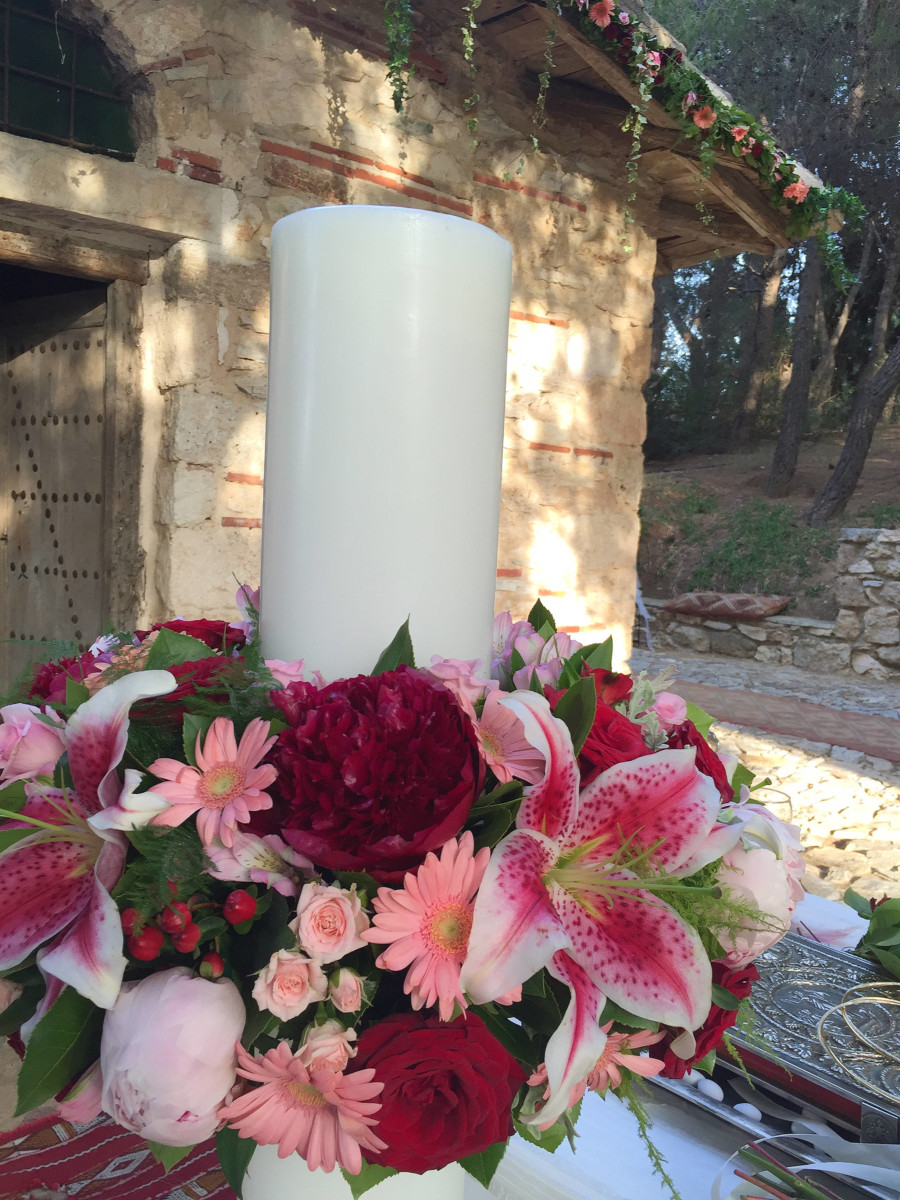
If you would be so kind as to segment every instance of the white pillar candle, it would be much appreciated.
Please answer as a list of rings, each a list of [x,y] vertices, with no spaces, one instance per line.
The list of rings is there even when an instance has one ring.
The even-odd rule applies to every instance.
[[[330,679],[368,672],[408,615],[418,665],[428,665],[433,654],[461,658],[489,657],[495,588],[511,263],[511,245],[483,225],[422,210],[349,206],[300,211],[275,223],[272,244],[272,298],[261,580],[261,641],[267,658],[302,659]]]

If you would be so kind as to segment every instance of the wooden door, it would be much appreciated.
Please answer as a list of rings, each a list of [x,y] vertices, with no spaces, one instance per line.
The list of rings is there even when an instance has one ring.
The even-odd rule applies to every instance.
[[[51,647],[55,653],[83,652],[103,630],[107,571],[109,506],[104,484],[108,418],[106,407],[106,289],[101,287],[64,295],[17,302],[0,307],[0,580],[0,693],[5,692],[28,663],[47,654],[49,641],[69,644]]]

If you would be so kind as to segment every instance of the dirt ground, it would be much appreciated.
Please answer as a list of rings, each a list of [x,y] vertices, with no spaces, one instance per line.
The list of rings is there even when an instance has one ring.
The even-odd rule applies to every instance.
[[[766,442],[740,454],[694,455],[659,464],[647,463],[642,504],[643,526],[638,568],[644,596],[666,599],[689,589],[689,576],[712,540],[721,535],[721,527],[728,514],[754,500],[765,500],[765,486],[775,444]],[[845,513],[831,522],[835,541],[841,527],[875,523],[861,514],[874,505],[900,506],[900,426],[894,425],[876,433],[861,479]],[[840,454],[842,439],[837,435],[804,442],[789,495],[781,501],[795,513],[798,523],[824,485]],[[781,586],[795,598],[790,609],[795,615],[829,618],[837,614],[831,590],[836,562],[816,556],[806,577],[787,573]],[[683,514],[699,507],[711,510],[692,513],[685,529]],[[759,583],[744,590],[759,591],[773,590]]]

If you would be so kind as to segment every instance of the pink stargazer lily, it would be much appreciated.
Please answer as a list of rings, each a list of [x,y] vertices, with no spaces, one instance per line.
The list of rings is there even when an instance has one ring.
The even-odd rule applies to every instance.
[[[711,1004],[711,967],[698,934],[652,891],[654,873],[659,885],[691,873],[720,854],[721,837],[712,836],[721,802],[714,782],[695,768],[695,749],[668,750],[610,767],[581,791],[577,762],[568,728],[552,715],[547,700],[533,692],[517,692],[502,701],[522,719],[527,740],[544,754],[546,767],[542,781],[527,789],[517,817],[517,829],[495,847],[476,900],[468,954],[461,973],[461,985],[474,1003],[490,1002],[544,967],[568,985],[573,997],[562,1023],[548,1043],[546,1058],[550,1097],[531,1123],[551,1122],[565,1110],[570,1088],[584,1079],[604,1050],[606,1037],[597,1023],[606,998],[640,1017],[687,1029],[700,1027]]]
[[[131,803],[135,772],[123,787],[115,773],[126,748],[130,707],[139,700],[166,694],[177,686],[174,677],[166,671],[142,671],[124,676],[99,691],[77,709],[62,732],[74,787],[65,790],[26,784],[27,802],[6,828],[31,827],[35,830],[0,855],[0,970],[17,965],[37,948],[37,961],[48,985],[38,1013],[42,1015],[67,983],[102,1009],[112,1007],[118,994],[126,962],[122,950],[123,938],[117,907],[109,892],[121,876],[128,844],[120,829],[134,827],[133,816],[119,803],[124,796]]]

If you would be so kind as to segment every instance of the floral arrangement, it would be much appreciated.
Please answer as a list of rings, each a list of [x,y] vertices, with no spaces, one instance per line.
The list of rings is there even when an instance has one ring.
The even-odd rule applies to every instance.
[[[167,1167],[214,1134],[224,1171],[236,1191],[256,1145],[277,1145],[281,1158],[297,1153],[314,1169],[342,1168],[356,1196],[394,1171],[423,1172],[456,1161],[486,1183],[515,1131],[552,1151],[571,1132],[584,1091],[618,1092],[640,1113],[639,1080],[710,1066],[757,974],[752,960],[785,932],[800,891],[796,833],[757,802],[749,772],[711,747],[708,718],[654,681],[612,672],[610,643],[580,647],[538,602],[525,621],[497,618],[491,664],[437,658],[417,669],[405,625],[368,675],[328,682],[299,662],[265,660],[257,636],[257,595],[241,588],[242,622],[172,621],[135,634],[101,637],[86,654],[37,666],[0,715],[0,1028],[25,1054],[19,1077],[19,1114],[56,1096],[62,1116],[84,1122],[104,1112],[145,1139]]]

